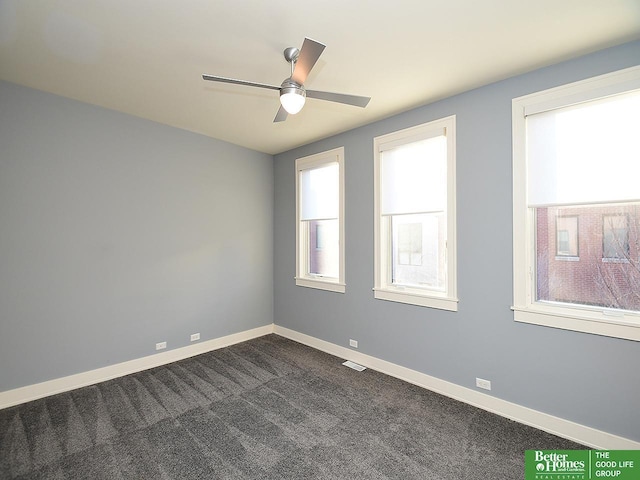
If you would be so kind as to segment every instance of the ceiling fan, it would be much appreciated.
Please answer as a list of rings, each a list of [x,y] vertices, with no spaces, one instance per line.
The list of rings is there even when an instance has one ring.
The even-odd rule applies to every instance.
[[[284,56],[291,67],[291,75],[283,81],[280,86],[265,84],[205,74],[201,75],[204,80],[242,85],[275,90],[279,90],[281,105],[273,121],[280,122],[286,120],[288,114],[297,114],[305,104],[306,97],[346,104],[365,108],[370,101],[369,97],[304,89],[304,83],[309,73],[325,48],[325,45],[306,37],[301,48],[289,47],[284,50]]]

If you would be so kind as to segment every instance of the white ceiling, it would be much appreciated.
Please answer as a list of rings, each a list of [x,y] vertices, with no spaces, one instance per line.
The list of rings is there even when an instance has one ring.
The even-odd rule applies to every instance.
[[[640,0],[321,0],[296,2],[279,0],[0,0],[0,79],[13,82],[206,135],[261,151],[273,154],[458,93],[549,64],[640,38]],[[281,51],[288,46],[300,47],[305,35],[328,45],[305,84],[306,88],[369,96],[373,98],[366,109],[309,99],[302,112],[277,125],[272,122],[279,105],[277,91],[202,81],[201,74],[205,73],[279,85],[290,73]]]

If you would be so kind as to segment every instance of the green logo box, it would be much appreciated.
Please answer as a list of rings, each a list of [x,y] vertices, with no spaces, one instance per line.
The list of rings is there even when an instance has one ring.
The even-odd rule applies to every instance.
[[[640,480],[640,450],[526,450],[525,455],[525,480],[597,480],[601,479]]]

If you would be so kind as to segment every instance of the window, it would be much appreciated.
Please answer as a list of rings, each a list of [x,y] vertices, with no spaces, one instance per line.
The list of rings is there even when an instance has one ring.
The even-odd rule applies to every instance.
[[[297,200],[296,243],[296,285],[345,293],[344,267],[344,148],[339,148],[330,151],[302,158],[296,160],[296,196]]]
[[[640,340],[640,188],[640,136],[636,133],[640,120],[640,66],[522,97],[513,100],[514,239],[514,317],[517,321],[635,340]]]
[[[569,257],[574,258],[578,257],[578,216],[558,216],[556,219],[556,233],[557,237],[556,244],[556,255],[559,257]]]
[[[457,310],[456,284],[455,211],[455,116],[374,138],[375,171],[375,298],[455,311]]]
[[[629,259],[629,240],[628,219],[628,215],[603,215],[603,259],[621,260],[625,261]]]
[[[558,255],[570,255],[570,249],[569,234],[568,230],[558,230]]]

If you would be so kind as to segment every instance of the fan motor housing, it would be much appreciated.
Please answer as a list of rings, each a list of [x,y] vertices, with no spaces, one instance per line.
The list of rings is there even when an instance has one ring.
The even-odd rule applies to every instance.
[[[306,91],[303,86],[295,82],[289,78],[287,78],[282,82],[280,91],[280,95],[286,94],[288,93],[292,93],[306,97]]]

